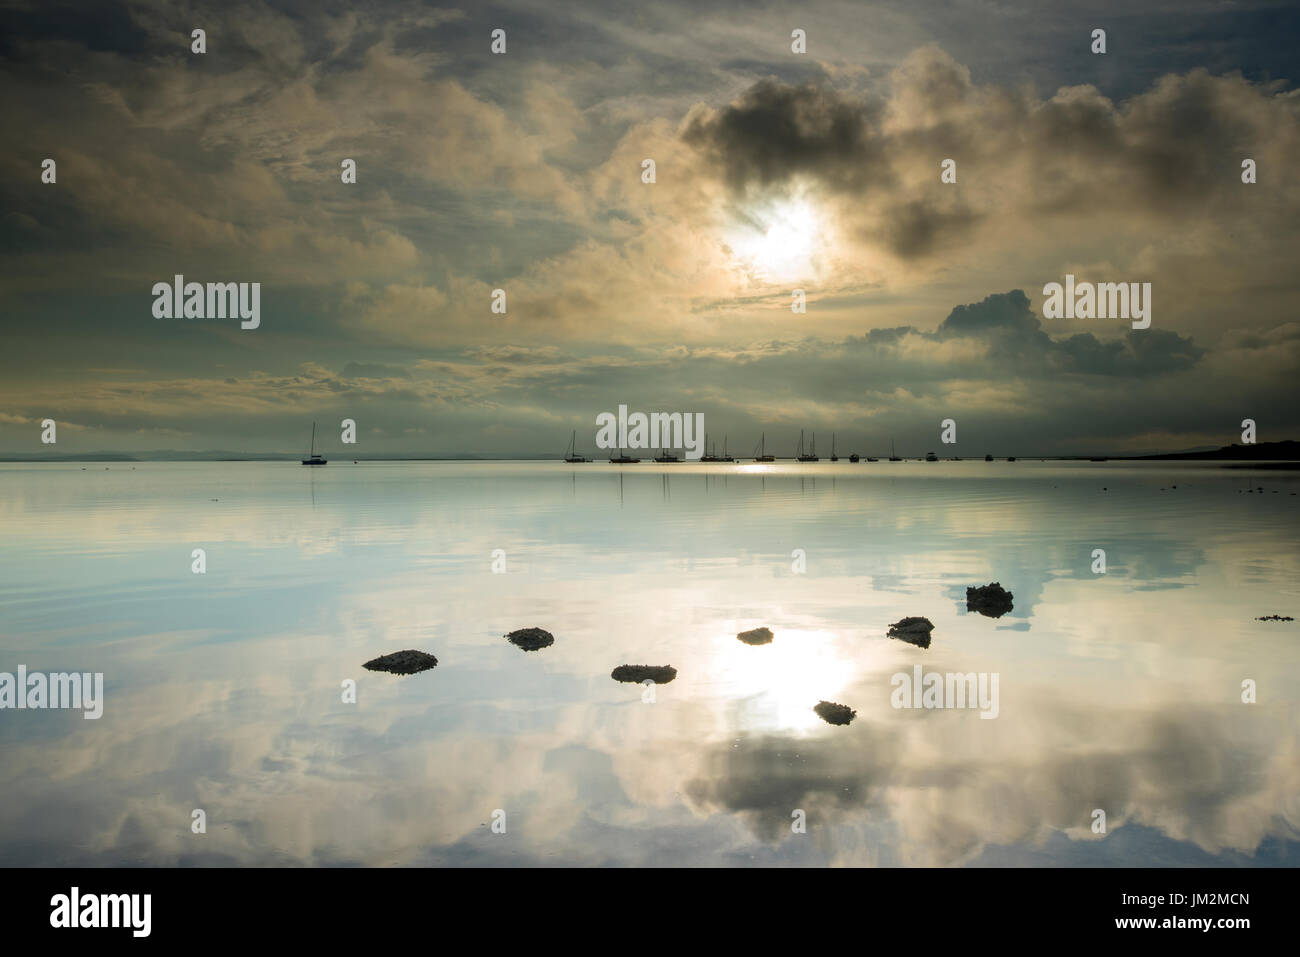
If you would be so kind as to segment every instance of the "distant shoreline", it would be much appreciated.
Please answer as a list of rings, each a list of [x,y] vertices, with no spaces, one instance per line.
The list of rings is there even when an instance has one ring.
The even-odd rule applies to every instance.
[[[1017,461],[1008,463],[1006,457],[996,457],[992,463],[981,458],[961,458],[962,463],[974,465],[999,464],[1018,464],[1079,462],[1103,465],[1109,462],[1165,462],[1171,464],[1182,462],[1220,463],[1220,467],[1232,469],[1300,470],[1300,460],[1241,460],[1192,457],[1145,456],[1141,457],[1109,457],[1102,461],[1087,457],[1073,456],[1016,456]],[[0,457],[0,464],[56,464],[79,465],[170,464],[299,463],[300,456],[268,457],[241,458],[135,458],[113,457],[75,458],[14,458]],[[558,456],[503,458],[473,457],[362,457],[331,460],[333,465],[406,462],[474,463],[490,464],[501,463],[552,462],[560,465],[594,465],[611,464],[607,459],[597,459],[583,463],[566,463]],[[652,466],[726,465],[739,466],[754,464],[844,465],[893,464],[889,463],[849,463],[846,457],[833,464],[828,458],[816,463],[799,463],[793,456],[766,463],[754,463],[745,458],[731,462],[691,462],[657,463],[648,458],[636,464]],[[902,457],[902,463],[925,464],[920,457]],[[933,464],[952,461],[945,459]]]
[[[1171,453],[1139,455],[1111,455],[1099,453],[1071,455],[1042,455],[1015,453],[1020,461],[1187,461],[1259,462],[1258,466],[1241,465],[1232,467],[1259,467],[1285,469],[1300,461],[1300,441],[1287,440],[1243,446],[1234,444],[1214,450],[1203,449]],[[139,454],[100,452],[77,456],[29,454],[24,456],[0,455],[0,463],[18,463],[59,462],[63,463],[198,462],[296,462],[301,460],[301,452],[280,452],[257,455],[220,451],[186,453],[169,450],[155,450]],[[471,454],[449,455],[338,455],[336,461],[375,462],[424,461],[469,462],[562,461],[562,453],[557,452],[500,457]],[[966,453],[961,460],[984,463],[984,453]],[[905,456],[903,461],[918,461],[919,455]],[[747,464],[748,458],[738,458],[734,464]],[[795,461],[794,457],[779,457],[776,461]],[[1007,455],[997,455],[994,461],[1006,461]],[[840,460],[848,464],[846,454]],[[940,459],[949,462],[949,455]],[[593,464],[606,460],[594,459]]]

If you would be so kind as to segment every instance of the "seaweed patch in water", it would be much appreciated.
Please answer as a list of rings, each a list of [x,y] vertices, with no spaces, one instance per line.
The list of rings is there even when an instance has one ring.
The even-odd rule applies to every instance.
[[[511,642],[525,651],[533,651],[550,646],[554,641],[554,637],[551,633],[540,628],[533,627],[513,631],[504,636]]]
[[[856,711],[845,705],[823,700],[814,707],[814,711],[826,722],[833,725],[848,725],[856,715]]]
[[[675,679],[678,670],[671,666],[623,665],[615,668],[610,674],[614,680],[622,682],[634,682],[638,683],[648,680],[658,684],[668,683]]]
[[[934,626],[930,620],[924,617],[915,616],[904,618],[890,625],[887,633],[888,637],[899,639],[923,648],[929,648],[931,641],[931,636]]]
[[[1013,595],[996,581],[986,586],[972,587],[967,587],[967,610],[976,612],[987,617],[998,618],[1010,612],[1013,608]]]
[[[372,671],[380,671],[405,675],[414,674],[433,668],[438,662],[435,656],[416,650],[403,650],[375,658],[365,663],[362,667]]]

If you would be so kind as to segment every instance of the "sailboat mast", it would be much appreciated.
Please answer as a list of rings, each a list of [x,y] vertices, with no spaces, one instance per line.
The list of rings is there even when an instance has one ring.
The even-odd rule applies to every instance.
[[[314,437],[317,423],[313,422],[313,426],[311,444],[311,456],[314,457]]]

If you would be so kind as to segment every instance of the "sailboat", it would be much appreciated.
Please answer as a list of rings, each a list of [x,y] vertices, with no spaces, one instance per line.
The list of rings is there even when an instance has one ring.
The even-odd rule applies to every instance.
[[[566,450],[564,461],[567,463],[583,463],[591,461],[576,452],[576,429],[572,436],[570,445]]]
[[[796,461],[803,462],[815,462],[819,460],[815,453],[815,433],[813,433],[811,450],[806,455],[804,451],[803,431],[802,429]]]
[[[831,462],[837,462],[839,459],[836,453],[835,437],[835,433],[833,431],[832,438],[832,449],[830,459]]]
[[[724,449],[722,457],[715,457],[718,462],[733,462],[735,461],[734,457],[730,456],[727,450],[727,436],[724,432]]]
[[[639,459],[625,456],[621,447],[618,450],[618,456],[609,458],[609,462],[615,464],[631,464],[640,463]]]
[[[891,438],[891,454],[888,461],[893,462],[902,461],[902,459],[896,456],[894,449],[894,442]]]
[[[660,456],[654,457],[653,461],[660,463],[675,463],[680,462],[679,458],[665,449],[661,448]]]
[[[716,454],[716,450],[710,451],[709,446],[707,433],[705,434],[704,453],[699,460],[701,462],[717,462],[719,460]]]
[[[775,462],[775,456],[769,455],[765,452],[765,431],[761,436],[760,450],[756,448],[754,462]]]
[[[938,458],[935,452],[931,451],[926,453],[925,461],[930,462],[937,462]]]
[[[314,446],[314,437],[317,423],[313,422],[311,445],[311,453],[309,459],[303,460],[300,463],[305,466],[322,466],[327,464],[327,460],[315,453]]]

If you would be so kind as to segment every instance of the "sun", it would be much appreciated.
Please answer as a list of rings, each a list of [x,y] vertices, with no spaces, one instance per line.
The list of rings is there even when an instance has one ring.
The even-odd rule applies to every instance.
[[[818,258],[824,244],[823,224],[815,206],[804,197],[774,201],[757,208],[746,210],[728,232],[727,241],[739,266],[759,281],[779,282],[812,277],[817,272]]]

